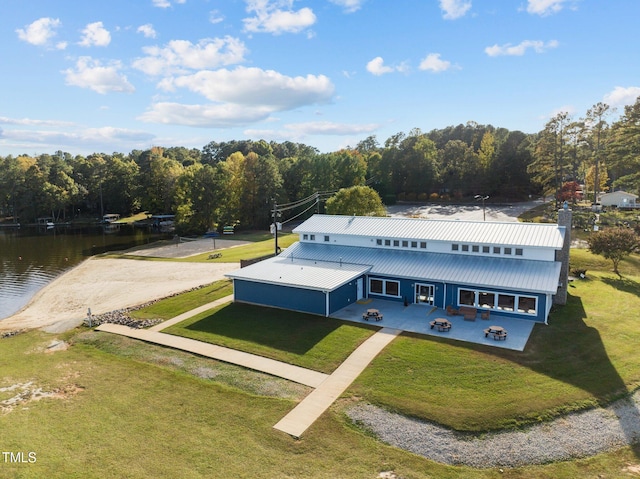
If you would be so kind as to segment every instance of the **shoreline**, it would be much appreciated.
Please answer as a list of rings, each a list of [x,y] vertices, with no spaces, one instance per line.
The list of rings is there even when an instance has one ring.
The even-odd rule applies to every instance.
[[[21,310],[10,316],[0,320],[0,332],[22,329],[53,328],[52,332],[58,332],[75,327],[85,319],[90,307],[92,314],[101,314],[118,309],[135,306],[142,303],[164,297],[213,282],[224,278],[224,274],[239,267],[238,263],[188,263],[145,261],[130,259],[113,259],[92,257],[59,275],[37,292]]]

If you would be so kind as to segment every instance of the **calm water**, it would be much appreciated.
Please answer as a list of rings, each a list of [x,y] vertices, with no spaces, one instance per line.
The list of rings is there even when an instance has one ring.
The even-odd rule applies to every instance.
[[[10,316],[25,306],[35,293],[57,276],[90,256],[107,251],[121,250],[167,237],[147,230],[126,225],[122,225],[110,230],[100,227],[71,228],[57,226],[51,229],[39,228],[0,228],[0,319]]]

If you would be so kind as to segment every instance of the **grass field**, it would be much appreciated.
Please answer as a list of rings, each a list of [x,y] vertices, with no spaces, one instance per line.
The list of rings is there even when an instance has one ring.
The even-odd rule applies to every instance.
[[[383,444],[347,421],[341,410],[355,401],[365,400],[405,414],[428,419],[463,430],[485,431],[548,420],[566,412],[606,403],[640,386],[640,329],[637,324],[640,307],[640,260],[637,255],[621,263],[622,278],[611,273],[611,263],[584,250],[572,250],[571,267],[587,269],[587,278],[571,282],[568,305],[553,311],[548,326],[537,325],[525,351],[520,353],[446,340],[406,335],[394,340],[363,373],[342,399],[297,441],[271,428],[308,392],[308,388],[216,361],[81,328],[58,336],[35,331],[0,340],[0,451],[36,452],[36,463],[14,464],[0,461],[0,478],[178,477],[183,478],[378,478],[381,471],[393,471],[401,478],[520,478],[635,477],[631,467],[640,464],[640,448],[628,447],[587,459],[522,468],[477,470],[443,466]],[[369,335],[373,329],[295,313],[236,305],[208,312],[171,328],[208,340],[328,372]],[[221,282],[191,293],[162,301],[137,314],[166,318],[228,294],[228,283]],[[47,347],[54,338],[68,340],[70,349],[48,354]]]

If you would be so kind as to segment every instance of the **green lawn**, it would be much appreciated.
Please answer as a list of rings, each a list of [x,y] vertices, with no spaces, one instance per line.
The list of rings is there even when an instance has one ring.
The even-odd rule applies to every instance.
[[[166,333],[182,336],[252,353],[323,372],[330,373],[346,359],[352,351],[378,329],[372,326],[351,324],[339,320],[289,311],[235,303],[231,303],[201,314],[163,330]]]
[[[212,251],[183,258],[166,258],[143,256],[138,256],[134,254],[108,253],[101,256],[110,258],[133,259],[147,261],[199,262],[206,262],[227,263],[240,262],[241,259],[252,259],[268,255],[274,253],[274,239],[256,241],[250,244],[215,250],[220,253],[220,257],[213,259],[209,259]],[[298,235],[284,234],[278,241],[279,247],[286,248],[298,240]],[[241,239],[238,237],[228,238],[231,239]],[[154,247],[158,245],[150,245],[150,247]],[[257,237],[254,234],[253,238]]]
[[[401,478],[521,478],[634,477],[624,468],[640,463],[640,447],[628,447],[582,460],[524,468],[476,470],[444,466],[382,444],[347,421],[341,410],[354,401],[365,400],[407,414],[466,430],[482,431],[550,419],[564,412],[608,402],[640,386],[640,328],[636,325],[640,308],[640,278],[637,255],[622,264],[623,277],[609,273],[610,263],[581,250],[572,252],[571,266],[587,268],[587,279],[571,282],[568,306],[553,310],[549,326],[537,325],[525,351],[521,353],[441,339],[405,335],[393,341],[364,372],[346,394],[297,441],[272,428],[309,389],[289,386],[285,381],[204,358],[81,328],[59,336],[36,331],[0,340],[0,436],[1,451],[35,451],[36,464],[0,464],[0,478],[208,477],[377,478],[380,472],[392,470]],[[172,327],[186,334],[329,372],[376,329],[296,313],[239,305],[228,305]],[[227,292],[224,282],[158,304],[153,316],[171,316]],[[31,382],[33,388],[56,392],[56,396],[22,403],[10,410],[5,405],[19,391],[6,388]],[[72,345],[67,351],[45,353],[52,338],[66,338]]]
[[[130,313],[132,317],[138,319],[162,319],[167,320],[203,305],[234,293],[231,280],[221,280],[207,286],[169,298],[164,299],[142,309]]]

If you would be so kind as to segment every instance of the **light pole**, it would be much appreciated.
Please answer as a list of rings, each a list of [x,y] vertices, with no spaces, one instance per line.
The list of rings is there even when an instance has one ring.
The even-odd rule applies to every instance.
[[[483,215],[483,221],[486,221],[485,204],[485,200],[486,200],[490,197],[487,195],[488,196],[482,195],[475,195],[475,197],[473,197],[477,200],[481,200],[482,201]]]

